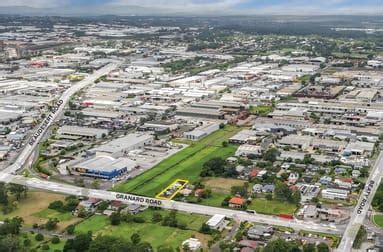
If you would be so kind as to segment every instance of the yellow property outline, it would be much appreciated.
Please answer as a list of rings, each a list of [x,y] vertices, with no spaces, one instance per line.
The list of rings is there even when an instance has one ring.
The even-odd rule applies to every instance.
[[[173,182],[159,193],[156,196],[157,199],[171,200],[172,199],[190,182],[188,180],[178,179],[177,179]],[[162,195],[169,189],[173,187],[176,183],[183,183],[183,185],[178,188],[170,197],[164,197],[160,195]]]

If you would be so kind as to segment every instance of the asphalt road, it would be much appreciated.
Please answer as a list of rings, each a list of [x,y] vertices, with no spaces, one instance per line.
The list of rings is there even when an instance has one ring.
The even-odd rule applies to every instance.
[[[354,241],[360,227],[363,223],[374,196],[380,183],[383,172],[383,151],[381,151],[375,163],[373,168],[370,173],[370,175],[366,182],[366,185],[363,192],[361,194],[356,207],[353,212],[337,250],[337,251],[342,252],[347,251],[351,251],[353,242]]]
[[[0,175],[0,181],[24,185],[32,188],[46,190],[65,194],[96,198],[104,200],[118,200],[124,203],[134,203],[144,205],[148,205],[161,207],[167,209],[177,210],[185,212],[207,215],[222,214],[229,218],[233,218],[242,221],[246,221],[289,227],[298,230],[304,230],[314,232],[320,232],[339,235],[343,233],[343,229],[334,225],[320,224],[296,220],[288,220],[268,215],[248,213],[244,211],[239,211],[230,209],[200,205],[175,201],[163,200],[159,200],[152,198],[128,194],[123,194],[104,190],[90,189],[64,184],[53,182],[46,180],[34,178],[28,178],[23,176],[10,174],[1,172]]]

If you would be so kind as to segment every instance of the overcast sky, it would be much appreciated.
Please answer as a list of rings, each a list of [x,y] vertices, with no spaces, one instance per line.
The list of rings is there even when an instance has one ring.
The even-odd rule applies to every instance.
[[[155,11],[156,9],[170,13],[176,13],[178,12],[195,14],[212,13],[215,15],[236,14],[302,14],[300,15],[311,14],[383,14],[383,0],[0,0],[0,6],[26,6],[38,8],[71,8],[85,10],[88,8],[104,8],[105,12],[111,11],[118,6],[131,6],[147,8]]]

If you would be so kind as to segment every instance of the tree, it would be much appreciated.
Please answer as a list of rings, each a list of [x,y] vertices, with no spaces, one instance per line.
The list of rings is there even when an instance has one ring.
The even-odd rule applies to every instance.
[[[107,201],[103,201],[97,206],[97,210],[101,212],[105,211],[109,206],[109,203]]]
[[[176,211],[175,213],[175,211],[171,211],[168,216],[167,216],[163,219],[162,224],[164,226],[177,227]]]
[[[130,238],[133,244],[134,245],[136,245],[140,244],[141,240],[141,238],[139,234],[135,233],[130,237]]]
[[[48,230],[52,230],[56,229],[57,225],[59,221],[57,218],[52,219],[51,217],[45,224],[45,228]]]
[[[65,204],[63,209],[66,211],[70,212],[75,210],[78,205],[79,201],[75,196],[67,196],[65,200]]]
[[[66,229],[67,234],[72,235],[74,234],[75,230],[75,225],[71,224],[73,225],[69,225]]]
[[[10,184],[9,187],[9,191],[16,196],[16,200],[18,200],[22,197],[20,196],[26,197],[27,191],[27,187],[22,185],[14,184]]]
[[[39,233],[35,235],[35,240],[38,241],[43,241],[44,239],[44,235],[40,233]]]
[[[58,211],[64,211],[64,203],[62,201],[58,200],[51,202],[48,207],[50,209],[52,209]]]
[[[330,251],[328,245],[326,243],[322,242],[318,244],[317,247],[317,251],[320,252],[328,252]]]
[[[154,210],[152,217],[152,221],[153,223],[157,223],[161,221],[162,221],[162,215],[159,213],[155,211]]]
[[[110,218],[111,225],[119,225],[121,221],[121,216],[119,212],[114,212],[110,215],[109,219]]]
[[[301,194],[300,190],[297,190],[293,192],[292,195],[292,202],[297,205],[299,205],[301,200]]]
[[[225,171],[225,160],[224,160],[220,157],[216,157],[209,160],[203,164],[203,168],[201,174],[202,177],[211,176],[217,176],[222,175]]]
[[[53,243],[51,244],[56,244],[60,243],[60,238],[56,236],[54,236],[51,241]]]
[[[20,251],[20,243],[17,236],[9,234],[0,240],[0,252],[15,252]]]
[[[0,225],[0,235],[9,235],[7,234],[18,235],[19,233],[23,223],[23,219],[20,217],[14,217],[11,219],[6,219],[2,225]]]
[[[223,141],[222,144],[223,147],[227,147],[228,146],[228,142],[227,141]]]
[[[2,204],[7,205],[8,203],[8,189],[6,185],[7,184],[1,183],[0,184],[0,204]]]
[[[266,161],[275,162],[277,158],[278,154],[279,156],[279,151],[275,148],[271,148],[269,149],[264,153],[263,158]]]
[[[200,232],[204,234],[209,234],[211,233],[211,229],[209,225],[205,223],[203,223],[200,229]]]
[[[284,201],[289,201],[291,202],[292,197],[292,193],[288,186],[286,184],[279,181],[278,180],[275,184],[274,196],[277,200]]]
[[[32,243],[30,239],[25,239],[23,242],[24,247],[29,247]]]
[[[273,241],[268,242],[266,246],[265,246],[263,251],[266,252],[283,252],[290,251],[291,247],[291,246],[288,242],[283,239],[279,238],[280,239],[271,240]]]
[[[243,197],[246,198],[248,193],[247,190],[248,189],[244,186],[232,186],[231,189],[231,194],[234,195],[238,194]]]
[[[88,251],[91,252],[97,252],[102,251],[107,252],[105,251],[112,252],[126,252],[133,251],[133,247],[131,243],[124,240],[124,239],[116,237],[104,235],[100,236],[97,236],[91,243]]]
[[[91,232],[86,233],[88,234],[81,234],[77,235],[74,239],[68,239],[64,247],[63,251],[65,252],[74,251],[78,252],[87,251],[92,241],[92,236]]]
[[[50,249],[49,245],[47,244],[43,244],[42,246],[42,250],[46,251]]]
[[[306,243],[303,247],[303,252],[314,252],[316,251],[316,247],[315,244],[309,243],[307,245]]]

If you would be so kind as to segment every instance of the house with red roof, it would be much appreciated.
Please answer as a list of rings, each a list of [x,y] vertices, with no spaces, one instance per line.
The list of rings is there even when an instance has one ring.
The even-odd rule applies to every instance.
[[[243,208],[246,202],[246,200],[238,196],[236,196],[232,198],[229,201],[229,207],[234,208]]]
[[[253,169],[249,174],[249,177],[253,178],[257,177],[257,176],[259,172],[257,169]]]

